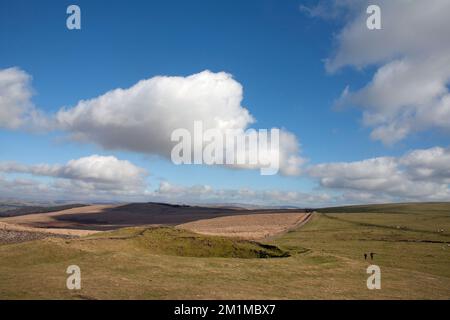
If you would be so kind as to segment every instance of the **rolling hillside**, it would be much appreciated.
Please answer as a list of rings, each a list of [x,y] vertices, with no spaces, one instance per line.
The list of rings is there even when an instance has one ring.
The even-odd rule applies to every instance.
[[[121,229],[75,239],[46,239],[13,244],[0,244],[0,298],[7,299],[21,298],[96,299],[341,299],[450,299],[450,204],[441,204],[439,210],[431,203],[417,206],[413,205],[395,213],[367,213],[367,209],[361,213],[315,213],[308,223],[261,244],[229,238],[205,236],[172,228],[154,228],[142,227]],[[66,267],[72,264],[80,266],[82,273],[82,288],[79,292],[65,289]],[[368,290],[366,286],[366,267],[371,264],[379,265],[382,272],[382,290]],[[373,260],[364,260],[364,253],[374,253]]]

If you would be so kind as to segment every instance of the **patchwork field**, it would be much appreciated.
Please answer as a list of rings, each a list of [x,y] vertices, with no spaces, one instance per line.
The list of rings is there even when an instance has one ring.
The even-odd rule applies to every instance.
[[[380,206],[325,210],[313,214],[307,223],[257,242],[227,237],[200,234],[174,227],[131,227],[72,239],[49,238],[18,243],[0,244],[0,299],[40,299],[44,298],[59,299],[450,299],[450,204],[408,204],[410,205]],[[66,288],[66,267],[74,263],[81,268],[82,289],[71,291]],[[382,290],[368,290],[366,269],[371,263],[381,267]],[[373,260],[364,258],[365,253],[373,253]],[[213,219],[211,223],[217,232],[219,224]],[[236,226],[236,222],[228,222],[230,226]]]
[[[0,222],[20,226],[44,229],[65,229],[88,230],[113,230],[119,228],[146,225],[168,225],[173,226],[185,223],[206,219],[229,216],[254,215],[273,213],[302,213],[302,210],[262,210],[238,208],[216,207],[207,207],[180,205],[175,205],[159,203],[132,203],[130,204],[102,205],[92,205],[78,206],[74,208],[56,211],[45,208],[39,208],[37,213],[28,212],[28,214],[20,215],[14,214],[18,211],[25,211],[19,209],[13,211],[13,216],[0,218]]]

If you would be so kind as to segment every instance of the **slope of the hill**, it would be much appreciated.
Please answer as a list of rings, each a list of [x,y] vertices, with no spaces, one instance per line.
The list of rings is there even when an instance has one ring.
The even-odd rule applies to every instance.
[[[210,237],[173,229],[135,228],[94,235],[77,239],[46,239],[14,244],[0,244],[0,299],[28,298],[91,299],[376,299],[450,299],[450,209],[450,204],[443,210],[433,211],[434,204],[423,204],[420,208],[412,207],[409,215],[406,208],[402,212],[354,213],[317,213],[304,225],[265,243],[280,249],[248,242],[241,243],[231,237],[227,243],[223,238]],[[82,290],[71,290],[66,289],[67,267],[74,264],[81,268]],[[381,270],[381,290],[369,290],[366,285],[367,277],[366,268],[372,264],[378,265]],[[273,251],[277,254],[287,252],[289,257],[265,259],[253,258],[261,255],[254,253],[262,250]]]

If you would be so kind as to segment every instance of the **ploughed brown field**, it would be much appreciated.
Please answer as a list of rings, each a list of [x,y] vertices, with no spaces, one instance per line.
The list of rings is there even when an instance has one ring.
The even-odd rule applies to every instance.
[[[209,235],[226,236],[240,238],[250,240],[257,240],[267,238],[274,235],[278,235],[291,229],[299,226],[309,218],[311,214],[303,213],[264,213],[260,214],[253,214],[230,216],[200,220],[179,225],[178,227],[202,234]]]
[[[130,203],[132,204],[108,205],[90,205],[52,212],[36,213],[0,218],[0,229],[23,234],[36,232],[49,235],[85,236],[102,231],[113,230],[125,227],[144,226],[174,226],[203,234],[229,236],[247,239],[261,239],[284,232],[298,225],[305,219],[306,215],[302,210],[284,209],[277,210],[263,209],[251,209],[223,207],[207,207],[175,205],[156,203]]]

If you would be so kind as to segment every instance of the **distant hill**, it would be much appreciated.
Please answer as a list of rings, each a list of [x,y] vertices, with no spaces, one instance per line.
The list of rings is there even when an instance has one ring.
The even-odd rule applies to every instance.
[[[146,203],[134,203],[110,205],[87,205],[75,204],[51,207],[28,207],[7,211],[0,215],[4,217],[3,222],[15,224],[23,224],[31,227],[44,228],[57,228],[87,230],[109,230],[126,227],[145,225],[169,225],[173,226],[194,221],[227,216],[256,214],[277,213],[300,213],[306,211],[302,209],[248,209],[232,207],[217,207],[197,206],[151,202]]]
[[[55,212],[68,209],[82,207],[88,205],[84,204],[69,204],[67,205],[51,206],[47,207],[39,206],[24,206],[6,205],[2,206],[3,210],[4,211],[0,211],[0,217],[12,217],[30,214],[35,213],[42,213]]]
[[[323,213],[386,213],[409,214],[416,213],[420,214],[425,213],[450,213],[450,202],[423,202],[419,203],[403,203],[381,204],[357,205],[350,206],[332,207],[317,209],[316,211]]]

